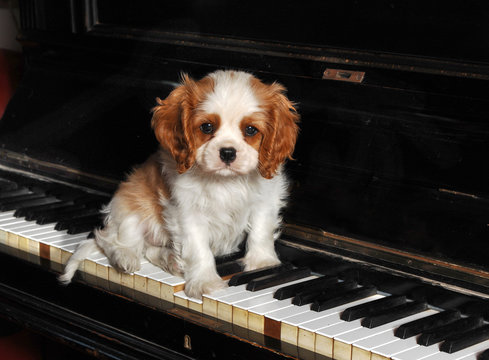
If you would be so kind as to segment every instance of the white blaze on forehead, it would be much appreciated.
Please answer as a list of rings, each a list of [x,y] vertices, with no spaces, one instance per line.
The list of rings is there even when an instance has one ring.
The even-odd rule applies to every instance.
[[[213,90],[206,98],[200,107],[205,112],[211,114],[218,114],[224,123],[234,123],[239,122],[245,116],[261,110],[259,106],[260,104],[251,86],[251,75],[247,73],[235,71],[218,71],[209,75],[214,81],[214,86]]]

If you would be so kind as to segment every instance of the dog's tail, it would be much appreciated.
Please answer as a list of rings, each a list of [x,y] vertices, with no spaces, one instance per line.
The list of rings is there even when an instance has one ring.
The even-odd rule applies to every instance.
[[[94,238],[90,238],[80,243],[78,247],[74,253],[69,259],[65,266],[64,271],[58,278],[59,282],[66,285],[70,283],[80,264],[84,260],[92,253],[96,251],[98,248]]]

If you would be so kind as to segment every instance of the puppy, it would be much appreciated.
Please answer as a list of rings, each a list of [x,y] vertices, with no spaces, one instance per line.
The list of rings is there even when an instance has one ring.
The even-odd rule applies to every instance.
[[[68,284],[79,265],[97,246],[101,248],[115,268],[127,273],[138,271],[143,255],[152,263],[171,273],[183,276],[186,282],[185,291],[188,296],[197,297],[224,287],[226,283],[217,275],[214,257],[236,251],[247,234],[247,249],[244,259],[245,271],[280,263],[274,248],[274,241],[278,236],[281,224],[280,212],[286,202],[288,183],[282,171],[282,163],[292,155],[298,132],[298,116],[293,105],[285,95],[285,88],[277,83],[267,85],[248,73],[236,71],[217,71],[196,82],[184,74],[182,82],[165,100],[157,99],[158,105],[153,109],[152,126],[161,148],[137,169],[122,183],[105,209],[105,227],[95,231],[95,238],[85,241],[70,259],[60,280]]]

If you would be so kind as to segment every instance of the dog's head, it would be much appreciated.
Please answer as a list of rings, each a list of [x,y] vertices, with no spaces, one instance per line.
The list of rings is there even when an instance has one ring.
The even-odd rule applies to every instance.
[[[197,166],[205,172],[224,176],[249,173],[257,169],[264,178],[272,178],[281,164],[292,155],[298,131],[297,123],[299,118],[292,104],[285,95],[285,88],[277,83],[266,85],[248,73],[233,71],[217,71],[196,82],[184,74],[181,86],[175,88],[165,100],[157,99],[158,104],[153,110],[152,125],[156,136],[161,145],[171,153],[177,164],[178,172],[183,173],[193,166]]]

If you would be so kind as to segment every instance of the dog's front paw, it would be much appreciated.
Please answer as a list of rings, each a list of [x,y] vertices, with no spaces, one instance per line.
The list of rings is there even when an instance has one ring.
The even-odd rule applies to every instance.
[[[244,265],[244,270],[249,271],[266,267],[271,266],[279,265],[281,263],[276,254],[265,255],[261,254],[260,255],[252,254],[248,253],[245,257],[243,261]]]
[[[228,285],[217,275],[212,277],[212,279],[206,279],[202,278],[192,279],[187,280],[185,284],[185,292],[187,296],[199,299],[202,297],[202,294],[208,294],[224,288]]]
[[[117,248],[110,257],[110,261],[114,267],[125,273],[133,273],[140,269],[140,259],[135,252],[129,249],[121,248]]]

